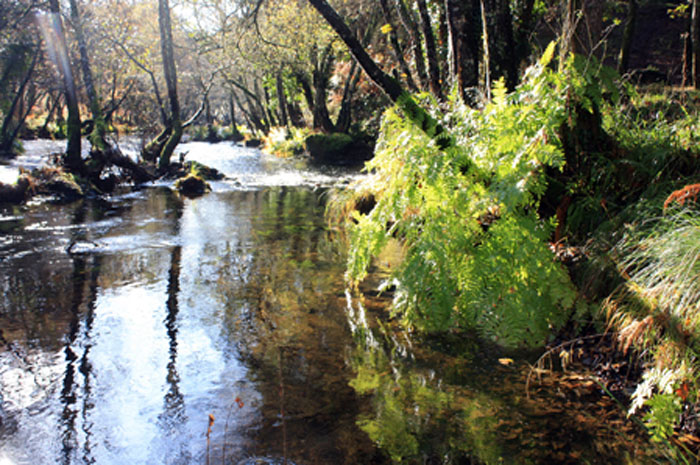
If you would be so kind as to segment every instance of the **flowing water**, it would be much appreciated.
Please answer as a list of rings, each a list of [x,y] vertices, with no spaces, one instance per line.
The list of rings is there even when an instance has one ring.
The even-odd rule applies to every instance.
[[[343,185],[357,175],[319,170],[228,144],[187,143],[180,146],[187,156],[224,171],[230,179],[212,183],[213,192],[199,199],[182,199],[163,183],[105,198],[62,205],[40,200],[23,207],[0,207],[0,465],[39,464],[376,464],[402,460],[411,463],[643,463],[652,460],[653,450],[636,428],[591,380],[564,376],[527,381],[529,359],[502,353],[467,336],[417,339],[396,327],[386,315],[386,296],[346,291],[342,247],[329,238],[324,214],[329,187]],[[37,142],[25,156],[0,170],[8,178],[22,162],[35,166],[44,162],[47,144]]]

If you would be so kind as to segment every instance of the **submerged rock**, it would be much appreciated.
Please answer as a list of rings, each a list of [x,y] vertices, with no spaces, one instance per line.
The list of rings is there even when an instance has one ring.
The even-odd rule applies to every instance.
[[[206,192],[211,191],[210,185],[201,177],[193,173],[189,173],[175,182],[175,188],[183,195],[190,197],[197,197],[205,194]]]

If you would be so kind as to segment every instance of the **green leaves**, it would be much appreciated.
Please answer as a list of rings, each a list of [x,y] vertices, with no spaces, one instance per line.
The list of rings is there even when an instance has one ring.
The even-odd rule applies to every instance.
[[[455,100],[443,123],[454,144],[440,146],[432,136],[437,125],[429,113],[415,113],[408,99],[400,99],[398,107],[385,113],[375,158],[367,165],[372,174],[360,186],[360,191],[373,193],[378,202],[370,214],[353,216],[348,277],[356,281],[363,279],[373,261],[391,236],[403,243],[404,259],[389,278],[396,286],[393,309],[407,325],[425,331],[442,331],[454,328],[477,328],[481,334],[507,346],[535,346],[543,344],[552,332],[564,324],[574,303],[575,292],[566,272],[556,261],[547,243],[551,235],[552,225],[537,215],[539,200],[547,188],[544,167],[563,168],[565,159],[557,133],[567,116],[567,93],[573,85],[584,95],[591,94],[583,88],[595,81],[589,76],[582,76],[572,61],[565,74],[547,69],[553,50],[551,45],[540,63],[528,71],[526,81],[510,95],[501,81],[495,84],[493,101],[480,110],[470,109]]]

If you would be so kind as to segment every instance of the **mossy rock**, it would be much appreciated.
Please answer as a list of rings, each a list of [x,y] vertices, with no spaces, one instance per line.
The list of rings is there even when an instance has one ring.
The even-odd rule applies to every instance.
[[[174,186],[181,194],[191,198],[203,195],[211,190],[210,185],[201,177],[192,173],[190,173],[176,181]]]
[[[373,153],[372,147],[361,139],[357,139],[347,134],[341,133],[333,133],[329,134],[315,134],[306,138],[304,144],[312,162],[320,164],[339,165],[355,165],[360,164],[372,157]]]
[[[205,180],[221,180],[225,178],[223,174],[214,168],[212,168],[196,161],[187,161],[184,165],[184,170],[191,172]]]
[[[65,201],[70,201],[85,197],[85,192],[81,186],[76,176],[63,170],[62,168],[48,167],[33,170],[29,175],[31,188],[33,194],[40,194],[53,196]]]

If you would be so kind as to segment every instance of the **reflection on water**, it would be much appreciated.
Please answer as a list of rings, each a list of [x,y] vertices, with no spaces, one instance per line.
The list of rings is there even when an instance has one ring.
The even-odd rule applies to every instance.
[[[417,337],[406,333],[390,323],[369,324],[386,305],[382,298],[348,295],[348,312],[356,344],[351,363],[357,374],[351,383],[357,392],[371,399],[373,409],[370,414],[360,415],[359,426],[398,463],[577,464],[583,463],[628,464],[660,463],[663,458],[662,452],[650,443],[636,424],[628,419],[612,399],[606,396],[592,379],[580,375],[543,372],[527,391],[527,381],[530,371],[527,354],[504,354],[497,348],[464,336]]]
[[[395,328],[383,313],[386,297],[345,291],[343,253],[328,239],[324,216],[326,197],[321,187],[334,178],[325,173],[311,173],[261,158],[258,152],[233,154],[206,144],[187,144],[191,157],[212,165],[241,181],[216,184],[213,193],[195,200],[183,200],[166,187],[153,187],[103,200],[88,200],[60,206],[44,203],[0,212],[0,464],[148,464],[255,463],[254,457],[266,457],[269,463],[321,464],[446,463],[645,463],[650,447],[604,395],[586,380],[558,377],[533,386],[531,400],[525,396],[526,365],[522,358],[507,366],[499,363],[500,352],[465,336],[418,339]],[[208,448],[205,435],[210,413],[215,418]]]
[[[192,201],[183,201],[167,189],[155,188],[105,201],[86,201],[64,206],[43,204],[18,211],[20,219],[7,227],[8,241],[0,246],[0,273],[3,299],[0,320],[4,345],[0,354],[0,383],[2,390],[2,440],[0,453],[16,463],[169,463],[204,463],[207,454],[218,464],[224,454],[232,464],[251,456],[288,457],[291,463],[371,463],[377,449],[355,424],[356,402],[343,357],[350,341],[343,309],[342,265],[326,237],[323,193],[312,188],[275,188],[249,191],[235,190],[220,192]],[[204,435],[209,413],[216,417],[208,452]],[[71,244],[93,244],[97,247],[69,248]]]

